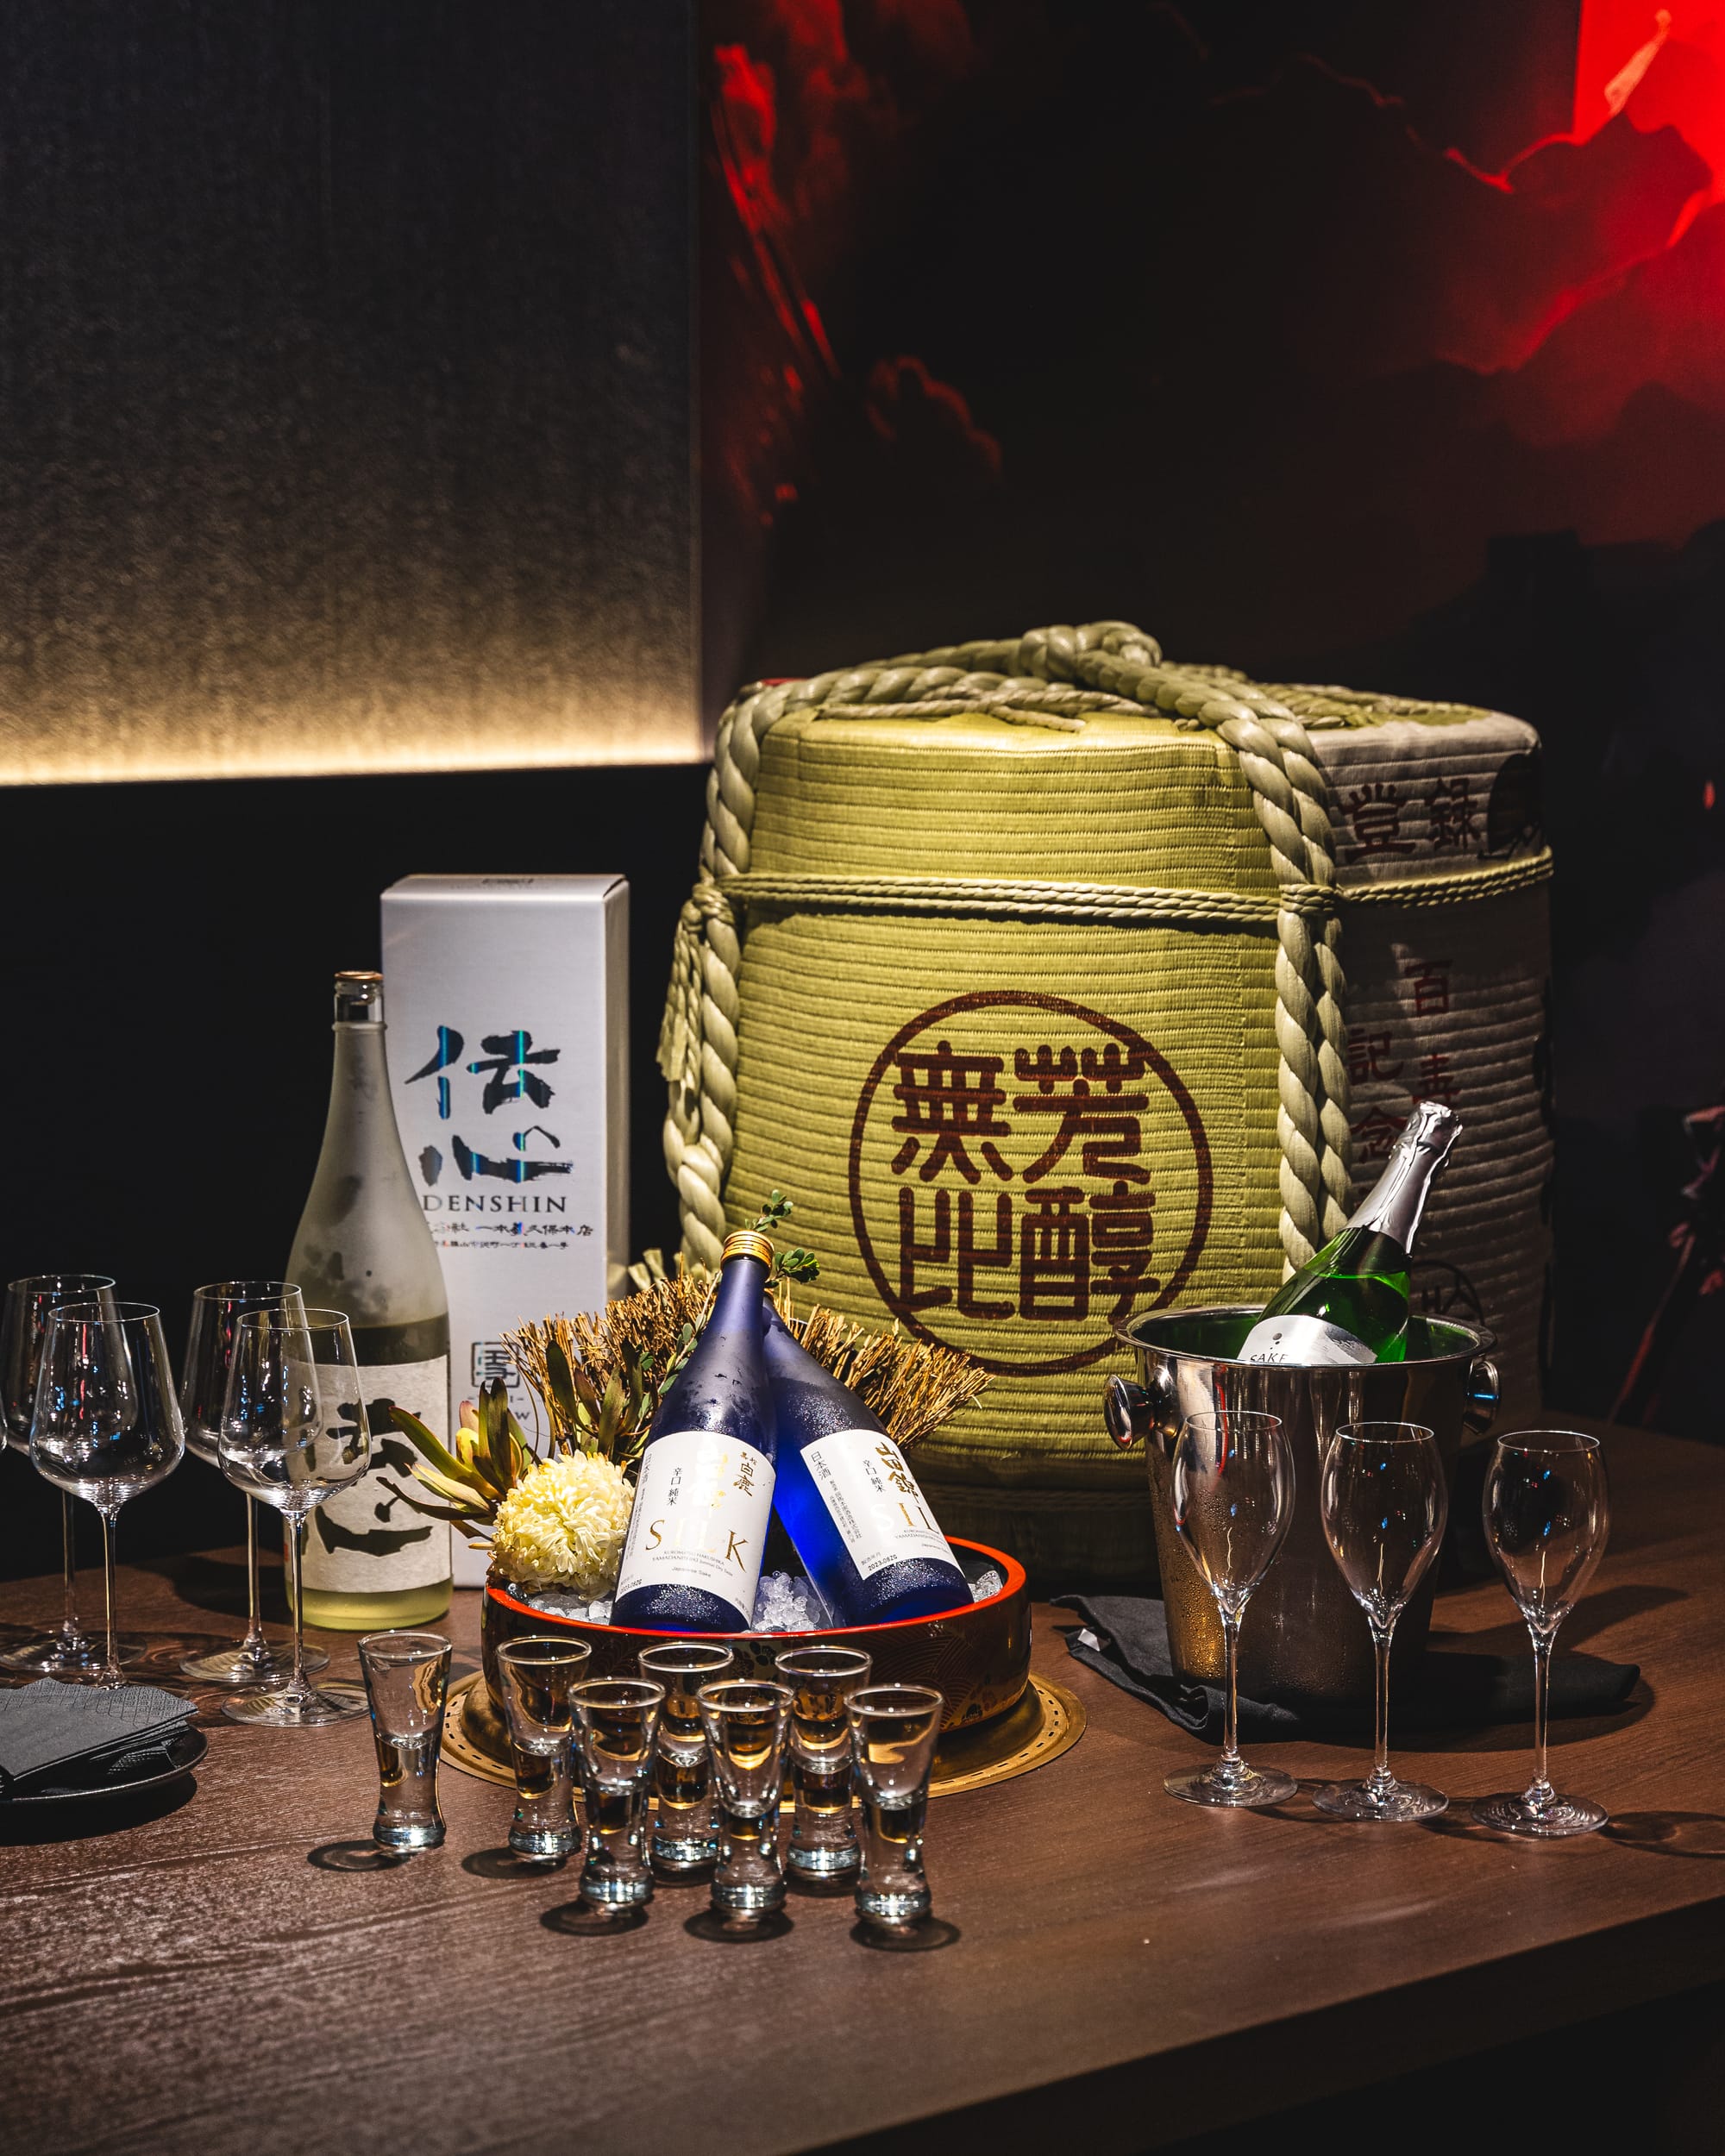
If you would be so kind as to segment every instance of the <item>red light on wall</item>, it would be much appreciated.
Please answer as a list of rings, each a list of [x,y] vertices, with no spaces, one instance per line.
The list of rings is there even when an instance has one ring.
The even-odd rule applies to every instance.
[[[1725,22],[1716,0],[1673,0],[1658,7],[1647,0],[1583,0],[1578,47],[1573,132],[1576,141],[1585,141],[1622,110],[1643,133],[1672,125],[1711,167],[1715,180],[1709,194],[1690,206],[1690,217],[1707,201],[1725,197]]]

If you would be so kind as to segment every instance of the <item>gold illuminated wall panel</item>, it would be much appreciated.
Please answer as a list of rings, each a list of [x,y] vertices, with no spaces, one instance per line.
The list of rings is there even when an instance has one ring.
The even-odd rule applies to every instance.
[[[690,304],[693,12],[679,0],[513,0],[511,6],[202,0],[67,9],[56,0],[18,0],[0,19],[0,783],[662,761],[700,755]]]

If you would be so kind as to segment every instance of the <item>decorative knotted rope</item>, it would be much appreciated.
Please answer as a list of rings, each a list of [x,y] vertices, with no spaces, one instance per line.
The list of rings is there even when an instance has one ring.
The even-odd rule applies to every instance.
[[[741,905],[781,903],[894,911],[1002,913],[1025,918],[1087,917],[1276,931],[1280,1234],[1287,1265],[1296,1268],[1342,1226],[1352,1180],[1339,903],[1455,903],[1535,881],[1549,873],[1549,857],[1338,891],[1326,786],[1307,729],[1289,705],[1224,669],[1165,667],[1155,641],[1129,624],[1037,630],[1019,640],[967,644],[745,691],[722,718],[709,784],[699,881],[682,911],[658,1057],[670,1089],[664,1136],[668,1166],[678,1187],[687,1255],[716,1264],[726,1228],[722,1194],[736,1116]],[[1271,852],[1277,897],[1054,882],[954,878],[768,876],[749,873],[762,738],[788,712],[849,719],[977,714],[1061,730],[1082,730],[1085,714],[1107,710],[1165,715],[1184,730],[1213,729],[1234,751]],[[1309,725],[1368,724],[1388,709],[1439,718],[1451,709],[1358,698],[1347,691],[1300,692]]]

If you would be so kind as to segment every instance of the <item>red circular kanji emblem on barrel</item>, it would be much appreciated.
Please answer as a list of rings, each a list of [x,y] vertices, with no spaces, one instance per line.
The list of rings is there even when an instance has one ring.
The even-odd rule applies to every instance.
[[[1081,1369],[1113,1351],[1113,1326],[1133,1313],[1168,1304],[1189,1280],[1208,1236],[1214,1189],[1208,1144],[1194,1101],[1166,1058],[1128,1026],[1064,998],[1005,989],[957,995],[910,1020],[882,1050],[861,1090],[850,1138],[850,1200],[860,1250],[881,1300],[907,1329],[928,1341],[963,1349],[993,1372],[1030,1376]]]

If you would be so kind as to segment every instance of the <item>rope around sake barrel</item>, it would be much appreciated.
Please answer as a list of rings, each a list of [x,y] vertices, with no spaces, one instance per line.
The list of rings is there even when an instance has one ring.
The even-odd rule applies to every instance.
[[[1276,959],[1280,1232],[1286,1265],[1296,1269],[1344,1225],[1352,1182],[1339,905],[1361,903],[1453,904],[1521,887],[1550,874],[1550,856],[1339,890],[1325,782],[1306,725],[1287,703],[1224,669],[1167,667],[1153,639],[1127,623],[1037,630],[1017,640],[964,644],[744,691],[721,718],[709,784],[699,879],[681,916],[658,1060],[670,1091],[664,1136],[668,1166],[679,1190],[687,1255],[716,1265],[726,1228],[722,1194],[736,1119],[741,937],[734,902],[1070,918],[1275,928]],[[1109,710],[1168,717],[1184,730],[1212,730],[1233,749],[1270,847],[1277,897],[994,879],[750,875],[751,835],[763,736],[787,714],[903,719],[975,713],[1065,732],[1082,730],[1085,713]],[[1311,726],[1362,725],[1389,714],[1436,721],[1472,715],[1463,707],[1362,699],[1351,692],[1315,688],[1297,693]]]

